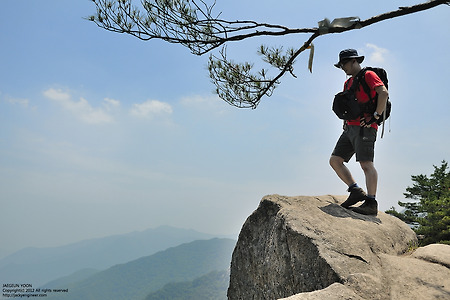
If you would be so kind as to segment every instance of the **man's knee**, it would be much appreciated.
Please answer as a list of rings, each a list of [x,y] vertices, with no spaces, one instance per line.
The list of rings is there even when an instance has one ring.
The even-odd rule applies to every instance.
[[[375,170],[375,169],[374,165],[372,161],[360,161],[360,165],[362,169],[364,172],[369,171]]]
[[[335,169],[337,167],[343,165],[344,161],[344,159],[338,156],[336,156],[332,155],[329,160],[329,163],[331,167]]]

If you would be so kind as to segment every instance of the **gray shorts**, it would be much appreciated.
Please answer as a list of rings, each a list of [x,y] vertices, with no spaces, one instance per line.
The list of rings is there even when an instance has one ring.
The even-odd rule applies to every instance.
[[[371,127],[369,128],[363,128],[363,135],[360,134],[361,127],[353,125],[348,125],[340,137],[333,151],[332,155],[342,157],[347,163],[356,152],[356,161],[373,161],[374,157],[374,148],[377,134],[377,130]]]

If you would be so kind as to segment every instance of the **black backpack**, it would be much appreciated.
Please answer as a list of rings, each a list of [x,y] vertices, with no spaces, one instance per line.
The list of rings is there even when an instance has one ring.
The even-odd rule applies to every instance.
[[[352,85],[348,90],[346,85],[345,90],[335,95],[332,108],[335,113],[340,119],[347,120],[354,120],[366,113],[373,114],[376,109],[378,97],[378,93],[373,99],[371,96],[370,89],[365,79],[365,73],[369,70],[375,72],[382,81],[388,90],[388,82],[387,73],[383,68],[365,67],[354,78]],[[365,93],[369,96],[370,100],[366,103],[362,104],[358,103],[355,95],[356,91],[360,84],[363,88]],[[377,121],[378,126],[379,125],[390,116],[391,110],[391,103],[388,98],[385,111]]]
[[[367,108],[363,108],[363,112],[371,113],[375,112],[378,100],[378,94],[376,94],[375,99],[371,97],[370,89],[365,79],[365,72],[369,70],[375,72],[382,81],[387,90],[388,88],[388,83],[387,72],[383,68],[371,67],[364,67],[362,75],[360,79],[361,86],[363,87],[365,93],[369,96],[370,100],[366,103]],[[388,98],[385,111],[383,112],[381,117],[377,120],[377,124],[379,125],[389,118],[391,111],[391,103]]]

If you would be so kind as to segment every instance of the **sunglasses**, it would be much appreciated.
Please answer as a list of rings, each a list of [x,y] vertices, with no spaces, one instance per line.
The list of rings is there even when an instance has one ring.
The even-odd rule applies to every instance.
[[[352,59],[354,58],[351,58],[347,59],[341,60],[343,61],[339,63],[339,65],[342,69],[344,65],[350,61],[354,60]]]

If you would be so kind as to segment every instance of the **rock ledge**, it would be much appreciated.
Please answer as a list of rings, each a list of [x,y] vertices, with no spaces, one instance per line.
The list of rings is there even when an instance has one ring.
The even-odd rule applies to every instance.
[[[343,208],[338,204],[345,200],[345,196],[306,196],[290,197],[270,194],[262,199],[259,206],[248,218],[242,228],[232,259],[228,300],[245,299],[287,299],[291,300],[304,299],[367,299],[371,300],[398,299],[450,299],[450,245],[432,245],[418,249],[414,252],[409,251],[417,242],[415,234],[408,225],[396,218],[379,211],[378,216],[364,216]]]

